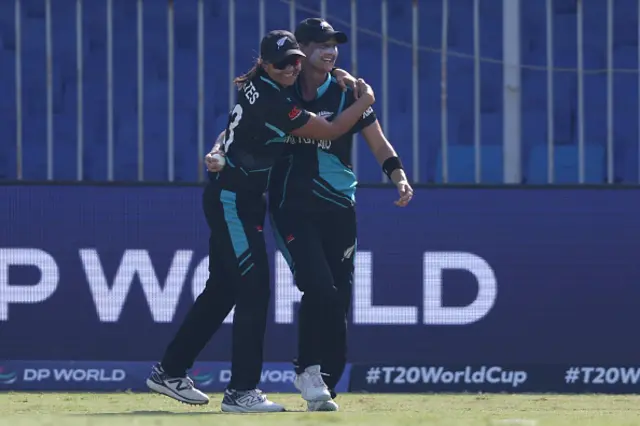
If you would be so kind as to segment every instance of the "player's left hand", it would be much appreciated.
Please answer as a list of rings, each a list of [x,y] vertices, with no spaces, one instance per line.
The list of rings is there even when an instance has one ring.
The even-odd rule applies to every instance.
[[[224,157],[224,153],[221,151],[215,150],[217,151],[212,151],[208,153],[205,157],[205,163],[208,171],[211,172],[221,172],[224,167],[217,159],[213,157],[214,154],[218,154]]]
[[[411,186],[407,180],[401,180],[396,185],[398,190],[399,196],[400,196],[398,200],[393,203],[400,207],[406,207],[411,200],[413,196],[413,190]]]
[[[342,69],[336,68],[332,73],[336,79],[337,83],[341,88],[343,92],[347,90],[347,87],[351,88],[354,92],[355,96],[358,96],[357,88],[358,80],[350,74]]]

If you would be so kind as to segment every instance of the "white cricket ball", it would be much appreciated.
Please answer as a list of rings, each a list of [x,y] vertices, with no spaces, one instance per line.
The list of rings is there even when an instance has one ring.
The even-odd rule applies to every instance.
[[[217,153],[212,155],[212,158],[216,159],[219,163],[221,167],[224,167],[226,163],[226,161],[225,157]]]

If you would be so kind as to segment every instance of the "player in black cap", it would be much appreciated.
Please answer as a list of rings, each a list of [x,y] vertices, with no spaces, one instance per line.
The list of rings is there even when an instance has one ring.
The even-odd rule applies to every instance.
[[[401,161],[384,135],[373,111],[370,107],[348,134],[333,140],[289,137],[283,160],[274,167],[269,188],[269,204],[279,247],[288,260],[298,286],[304,293],[300,307],[299,321],[299,354],[296,364],[297,377],[295,383],[301,391],[310,411],[334,411],[339,408],[333,399],[336,395],[334,389],[343,373],[346,362],[346,319],[351,300],[356,239],[355,198],[356,179],[351,169],[351,134],[360,131],[383,170],[397,186],[400,197],[395,203],[403,208],[410,202],[413,192],[404,172]],[[303,62],[302,72],[293,88],[293,96],[306,108],[330,120],[355,101],[355,92],[342,93],[329,73],[337,59],[337,45],[347,42],[347,36],[322,19],[313,18],[302,21],[296,30],[296,36],[306,57]],[[206,158],[208,170],[219,170],[220,166],[210,154]]]
[[[356,243],[355,191],[357,182],[351,166],[352,134],[361,132],[374,155],[399,192],[398,206],[406,206],[413,193],[396,152],[384,135],[371,106],[350,131],[338,138],[312,139],[289,137],[283,160],[274,167],[269,189],[269,207],[275,226],[278,245],[288,261],[295,278],[296,284],[303,294],[299,309],[299,329],[296,387],[301,391],[310,411],[334,411],[339,408],[333,400],[336,395],[334,389],[342,375],[346,364],[347,316],[351,301]],[[336,30],[325,20],[314,18],[302,21],[294,33],[305,55],[301,74],[293,87],[294,95],[304,108],[332,120],[356,101],[353,91],[343,92],[330,74],[338,56],[338,45],[348,41],[345,33]]]
[[[257,387],[261,377],[264,337],[270,293],[267,254],[262,230],[266,211],[265,193],[273,163],[281,156],[287,134],[308,138],[334,139],[347,132],[374,101],[373,90],[365,85],[365,95],[331,122],[304,109],[292,97],[286,89],[294,83],[301,69],[301,59],[305,56],[292,33],[285,31],[272,31],[262,39],[260,57],[254,67],[246,74],[234,80],[238,87],[238,102],[230,113],[222,145],[226,166],[221,172],[209,174],[209,182],[204,192],[203,207],[210,230],[209,277],[204,290],[197,298],[159,364],[155,365],[147,382],[150,389],[189,404],[206,404],[210,399],[195,387],[186,373],[193,365],[195,359],[235,306],[232,342],[232,376],[222,402],[222,410],[229,412],[261,412],[284,411],[283,407],[270,401]]]

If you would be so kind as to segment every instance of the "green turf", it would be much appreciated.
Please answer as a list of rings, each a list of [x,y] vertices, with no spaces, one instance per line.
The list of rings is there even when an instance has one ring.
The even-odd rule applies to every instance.
[[[383,395],[377,394],[341,395],[337,400],[342,409],[337,413],[303,413],[305,406],[298,395],[270,394],[271,399],[284,404],[290,412],[274,414],[222,414],[219,409],[220,395],[212,395],[212,403],[204,407],[190,407],[161,396],[148,394],[123,394],[0,393],[0,424],[16,426],[49,425],[155,425],[190,426],[201,425],[216,426],[220,425],[303,426],[317,424],[342,425],[346,426],[409,425],[467,426],[476,425],[507,426],[511,425],[534,426],[640,425],[640,396],[606,396],[596,395],[574,396],[540,395]]]

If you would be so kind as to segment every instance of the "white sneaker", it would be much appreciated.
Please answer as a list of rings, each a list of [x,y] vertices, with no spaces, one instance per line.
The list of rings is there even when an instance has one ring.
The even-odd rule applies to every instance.
[[[194,387],[194,383],[188,376],[182,377],[172,377],[165,373],[160,364],[156,364],[152,369],[150,376],[146,380],[147,386],[153,391],[167,396],[187,404],[196,405],[204,405],[209,403],[209,399],[207,395]]]
[[[307,411],[311,412],[316,411],[320,412],[339,411],[339,407],[337,403],[332,399],[326,401],[307,401]]]
[[[255,413],[278,412],[282,412],[286,409],[281,405],[268,400],[267,396],[258,389],[246,391],[226,390],[222,401],[221,408],[223,412],[240,413]]]
[[[302,374],[297,375],[294,381],[294,385],[301,392],[303,400],[310,401],[327,401],[331,400],[331,394],[323,379],[322,378],[320,365],[314,365],[306,368]]]

